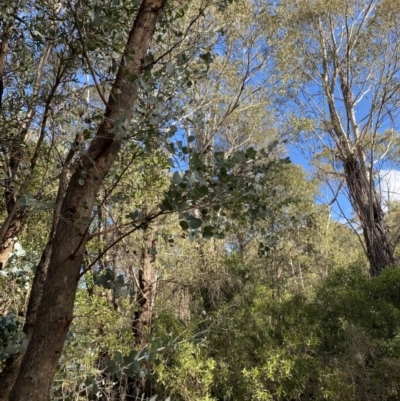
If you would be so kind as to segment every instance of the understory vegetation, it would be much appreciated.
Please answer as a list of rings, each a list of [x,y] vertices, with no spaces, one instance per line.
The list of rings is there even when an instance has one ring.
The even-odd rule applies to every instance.
[[[216,0],[25,0],[0,0],[0,401],[155,401],[400,401],[400,325],[399,204],[400,8],[399,0]]]

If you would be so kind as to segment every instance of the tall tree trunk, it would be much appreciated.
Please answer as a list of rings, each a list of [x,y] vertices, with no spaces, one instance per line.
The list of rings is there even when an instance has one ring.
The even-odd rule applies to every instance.
[[[136,300],[138,308],[134,315],[134,318],[132,326],[135,334],[135,346],[142,347],[146,344],[150,328],[153,308],[153,301],[155,293],[155,280],[154,255],[156,248],[156,238],[152,235],[145,234],[144,243],[141,258],[141,265],[138,272],[138,286]]]
[[[90,144],[88,151],[81,157],[79,166],[72,176],[61,209],[61,217],[58,222],[49,263],[47,276],[31,339],[22,362],[22,366],[10,397],[10,401],[48,401],[50,397],[50,390],[67,332],[71,323],[75,296],[80,276],[81,264],[87,239],[88,228],[97,193],[116,158],[122,144],[122,136],[113,130],[115,121],[130,121],[132,117],[132,108],[137,98],[137,88],[134,78],[142,74],[146,55],[150,45],[158,18],[167,0],[143,0],[129,36],[124,55],[108,103],[108,109],[94,139]]]
[[[31,337],[38,307],[40,302],[46,275],[52,247],[50,240],[43,253],[35,274],[31,292],[27,311],[26,320],[23,330],[25,334],[25,338],[29,341]],[[0,401],[7,401],[9,397],[16,380],[21,364],[23,357],[23,353],[11,355],[7,360],[5,366],[0,374]]]
[[[25,324],[23,330],[28,341],[30,341],[38,309],[40,304],[47,275],[47,271],[51,256],[53,243],[60,214],[63,198],[66,190],[68,171],[81,139],[77,134],[74,145],[70,150],[65,160],[60,178],[58,191],[54,208],[52,225],[48,242],[43,252],[35,273],[26,314]],[[7,401],[18,374],[22,359],[24,354],[16,354],[8,358],[5,366],[0,374],[0,401]]]
[[[367,87],[375,85],[374,81],[369,82],[369,77],[362,83],[354,79],[363,70],[358,65],[363,60],[356,60],[357,46],[365,41],[363,25],[368,24],[371,7],[366,7],[357,18],[352,18],[346,15],[346,21],[350,22],[350,27],[346,25],[347,34],[342,36],[345,28],[328,11],[329,23],[322,16],[318,16],[318,34],[316,38],[320,59],[315,58],[316,52],[312,55],[306,52],[308,57],[313,61],[313,69],[319,78],[329,110],[329,119],[325,120],[327,116],[323,112],[324,126],[336,145],[336,156],[341,160],[352,205],[360,219],[365,241],[366,255],[369,259],[371,276],[375,275],[394,262],[393,251],[388,228],[384,220],[384,214],[382,208],[382,203],[377,194],[373,177],[373,171],[367,167],[367,153],[369,153],[369,163],[373,166],[374,146],[368,147],[366,139],[366,134],[370,135],[373,145],[377,142],[378,127],[371,123],[365,124],[365,120],[382,119],[380,112],[388,106],[390,97],[394,94],[389,83],[381,83],[385,89],[378,89],[379,95],[369,109],[370,116],[357,120],[357,105],[366,93],[359,89],[359,85]],[[395,61],[393,62],[395,70],[399,70]],[[341,39],[337,41],[338,35]]]
[[[394,260],[393,249],[388,228],[384,220],[384,214],[374,186],[370,185],[361,168],[359,161],[354,157],[348,157],[344,162],[344,167],[346,179],[350,194],[353,207],[360,219],[370,266],[370,275],[374,276],[380,273],[386,267],[392,264]]]
[[[9,45],[9,41],[14,28],[14,20],[8,21],[4,17],[3,26],[3,31],[1,35],[0,50],[0,112],[2,109],[2,105],[4,85],[4,74]],[[16,15],[19,4],[13,7],[14,12]]]
[[[345,175],[350,194],[353,207],[360,218],[368,257],[370,265],[370,275],[374,276],[378,274],[386,267],[392,264],[394,260],[393,251],[388,227],[385,223],[381,200],[378,198],[372,174],[372,168],[369,172],[366,164],[365,149],[360,141],[361,133],[356,120],[355,99],[350,82],[349,67],[351,63],[348,51],[345,61],[337,65],[338,73],[343,100],[346,110],[348,131],[352,132],[354,140],[354,148],[356,153],[342,151],[348,156],[344,158],[344,167]],[[371,164],[373,165],[372,152],[371,159]],[[343,150],[346,148],[342,146]]]
[[[132,326],[135,336],[135,348],[141,349],[147,345],[147,337],[150,332],[156,286],[156,279],[154,261],[156,246],[156,237],[145,232],[144,238],[144,242],[141,254],[141,262],[137,277],[137,286],[138,284],[136,299],[137,307],[132,324]],[[128,381],[128,389],[127,394],[133,397],[151,397],[151,385],[147,378],[143,377],[138,379],[132,379]]]

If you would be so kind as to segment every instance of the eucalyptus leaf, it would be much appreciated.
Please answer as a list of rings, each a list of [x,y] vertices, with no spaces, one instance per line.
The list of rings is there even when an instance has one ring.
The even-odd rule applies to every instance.
[[[204,222],[200,219],[192,216],[188,219],[188,224],[191,229],[196,229],[200,227],[203,223]]]

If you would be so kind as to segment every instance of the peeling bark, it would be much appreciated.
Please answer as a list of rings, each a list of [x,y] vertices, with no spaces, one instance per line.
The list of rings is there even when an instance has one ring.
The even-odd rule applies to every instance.
[[[348,157],[344,162],[344,167],[346,179],[350,194],[353,207],[360,219],[366,246],[367,254],[370,264],[370,275],[374,276],[380,273],[386,267],[394,263],[393,249],[390,239],[389,231],[384,220],[384,214],[381,205],[374,188],[371,190],[370,186],[363,173],[359,161],[355,158]]]
[[[322,81],[323,89],[327,102],[330,120],[326,122],[331,138],[335,141],[337,150],[337,157],[341,160],[352,206],[360,219],[365,241],[366,255],[370,264],[370,275],[374,276],[380,273],[384,268],[393,264],[394,260],[393,248],[388,227],[384,220],[384,215],[381,202],[376,191],[372,168],[374,162],[373,155],[373,146],[370,152],[370,169],[367,165],[366,146],[363,141],[367,131],[367,125],[361,131],[356,119],[356,111],[355,107],[360,98],[355,96],[353,92],[352,81],[353,65],[354,61],[351,55],[351,46],[355,45],[357,41],[361,40],[358,32],[353,43],[347,42],[346,52],[341,55],[334,39],[328,44],[323,28],[322,21],[318,22],[319,36],[321,56],[322,74],[318,71]],[[345,112],[341,114],[337,103],[341,101]],[[342,97],[340,101],[335,93],[336,88],[340,88],[339,92]],[[329,33],[331,38],[335,38],[335,33],[332,29]],[[368,8],[365,12],[364,20],[370,12]],[[373,135],[374,142],[377,131]],[[373,106],[370,114],[374,113]],[[358,26],[359,33],[362,26]],[[386,102],[383,97],[382,102]]]

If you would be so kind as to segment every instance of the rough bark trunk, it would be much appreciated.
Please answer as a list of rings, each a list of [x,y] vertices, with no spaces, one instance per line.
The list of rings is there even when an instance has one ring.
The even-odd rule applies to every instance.
[[[29,300],[27,311],[25,324],[23,330],[26,336],[26,339],[30,340],[31,338],[38,308],[40,303],[47,272],[47,268],[49,263],[52,247],[51,241],[49,241],[43,253],[36,271]],[[16,354],[8,358],[5,366],[0,375],[0,401],[8,401],[12,389],[15,383],[21,364],[24,354]]]
[[[342,162],[352,205],[360,219],[364,237],[366,254],[369,260],[371,276],[375,276],[394,261],[393,250],[387,225],[385,224],[381,201],[378,197],[372,175],[373,171],[367,167],[367,147],[366,134],[371,135],[372,144],[376,144],[377,132],[370,131],[374,123],[365,124],[366,117],[361,121],[357,121],[356,106],[364,96],[357,88],[353,86],[358,64],[351,53],[362,39],[362,25],[368,21],[367,13],[361,18],[351,23],[350,28],[354,34],[344,36],[344,46],[337,44],[335,37],[337,37],[336,29],[343,29],[335,24],[324,25],[322,18],[318,20],[318,36],[321,60],[315,63],[314,70],[320,78],[328,106],[330,118],[326,123],[325,127],[336,144],[337,156]],[[391,84],[385,83],[381,92],[371,105],[369,118],[371,122],[376,118],[381,119],[380,111],[388,105],[388,89]],[[373,164],[373,145],[370,149],[370,163]],[[369,77],[363,84],[368,86]],[[318,64],[322,67],[322,75],[319,69]],[[359,92],[356,96],[354,91]],[[313,53],[312,58],[316,59]]]
[[[29,342],[31,337],[37,313],[42,297],[44,284],[46,279],[48,266],[50,261],[50,257],[52,252],[52,247],[60,214],[63,198],[66,190],[68,171],[81,139],[77,134],[74,145],[69,152],[65,160],[60,178],[58,191],[55,204],[51,229],[48,242],[43,252],[35,273],[30,294],[26,315],[25,324],[23,330]],[[12,356],[7,360],[6,365],[0,374],[0,401],[4,401],[8,400],[11,391],[17,377],[22,360],[24,354],[17,354]]]
[[[134,315],[134,318],[132,326],[135,334],[135,346],[140,347],[145,346],[150,329],[153,306],[153,302],[155,286],[155,271],[153,261],[154,258],[153,253],[156,247],[156,238],[152,236],[146,238],[141,257],[141,265],[138,274],[138,284],[139,286],[136,298],[138,308]]]
[[[26,316],[26,319],[23,330],[26,336],[26,339],[30,340],[36,318],[37,311],[41,300],[44,285],[47,273],[47,270],[52,250],[52,239],[47,244],[37,268],[32,285]],[[11,391],[17,377],[22,360],[24,354],[16,354],[7,359],[6,365],[0,374],[0,401],[4,401],[8,400]]]
[[[144,241],[144,245],[141,256],[141,264],[139,269],[137,282],[138,286],[136,299],[137,307],[132,324],[132,328],[135,334],[135,348],[141,349],[147,345],[147,337],[150,332],[156,286],[156,279],[154,263],[154,252],[156,248],[156,238],[153,236],[145,235]],[[127,396],[136,397],[142,399],[141,397],[148,397],[152,396],[152,389],[150,381],[145,377],[138,379],[132,379],[128,380]]]
[[[384,214],[381,205],[374,188],[368,181],[362,171],[359,161],[354,157],[348,157],[344,162],[344,167],[346,179],[350,194],[353,207],[360,219],[370,266],[370,275],[375,276],[381,272],[385,267],[389,266],[394,262],[393,249],[390,238],[389,230],[384,220]]]
[[[120,395],[121,393],[120,389],[121,385],[120,381],[120,377],[106,373],[106,367],[109,360],[111,359],[109,354],[106,350],[99,353],[98,362],[98,367],[101,372],[101,382],[105,383],[102,389],[102,394],[99,399],[95,396],[92,398],[97,401],[119,401],[122,399]]]
[[[108,102],[108,109],[95,137],[91,143],[86,154],[81,157],[79,167],[71,177],[61,209],[61,217],[58,223],[53,243],[53,248],[49,263],[47,276],[31,339],[22,362],[21,369],[9,399],[13,401],[40,400],[48,401],[50,397],[50,390],[56,368],[71,321],[75,297],[80,275],[81,263],[87,238],[87,232],[96,195],[117,156],[121,146],[122,137],[112,130],[116,121],[130,120],[132,116],[132,109],[137,97],[137,87],[132,77],[142,75],[146,55],[153,35],[158,17],[162,10],[166,0],[143,0],[129,36],[124,56],[113,87],[113,93]]]

